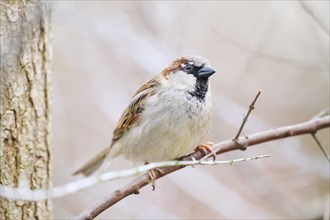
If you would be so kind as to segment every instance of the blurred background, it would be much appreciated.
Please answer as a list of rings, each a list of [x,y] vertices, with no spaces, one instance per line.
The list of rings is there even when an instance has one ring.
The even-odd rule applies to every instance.
[[[182,55],[191,54],[205,56],[218,71],[211,77],[213,100],[213,125],[207,140],[218,142],[235,137],[244,114],[259,88],[263,91],[244,130],[243,135],[305,121],[329,106],[329,1],[175,1],[53,1],[53,100],[52,104],[53,148],[53,183],[57,186],[82,177],[74,177],[70,174],[87,160],[109,145],[114,127],[122,111],[128,104],[131,96],[141,85],[160,72],[170,61]],[[267,154],[271,154],[270,158],[231,165],[187,168],[158,180],[155,192],[150,185],[142,189],[140,195],[128,197],[100,215],[98,219],[179,219],[322,219],[324,215],[329,219],[329,164],[311,136],[306,135],[266,143],[250,148],[246,151],[237,151],[220,155],[218,159],[223,160]],[[72,217],[113,191],[131,181],[134,177],[100,184],[75,194],[54,200],[54,217],[58,219]],[[132,164],[122,158],[117,158],[110,169],[117,170],[131,168]],[[329,128],[316,134],[329,154]]]

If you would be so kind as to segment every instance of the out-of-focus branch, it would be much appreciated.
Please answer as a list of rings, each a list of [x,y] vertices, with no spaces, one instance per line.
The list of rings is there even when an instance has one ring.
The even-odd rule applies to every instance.
[[[327,28],[320,20],[313,11],[310,7],[309,8],[305,1],[298,1],[301,5],[304,10],[321,28],[328,36],[330,35],[329,30]]]
[[[241,149],[241,145],[248,147],[258,144],[274,140],[306,134],[315,134],[319,130],[330,126],[330,116],[327,116],[319,118],[314,118],[304,123],[287,126],[258,133],[238,138],[237,141],[229,140],[219,143],[213,146],[214,151],[218,154],[221,154],[230,151]],[[92,206],[85,210],[75,218],[85,220],[94,218],[113,205],[130,195],[139,193],[139,189],[145,186],[150,182],[148,174],[145,174],[132,181],[127,185],[115,191]],[[155,172],[155,178],[157,179],[185,167],[183,166],[176,166],[174,167],[170,167],[160,168],[161,172]],[[181,158],[184,161],[190,161],[194,158],[197,160],[203,160],[213,155],[210,153],[205,156],[199,151]]]

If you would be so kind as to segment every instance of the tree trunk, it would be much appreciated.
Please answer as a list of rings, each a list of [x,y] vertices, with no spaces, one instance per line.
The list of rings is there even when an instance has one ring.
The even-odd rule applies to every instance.
[[[0,148],[0,184],[15,187],[35,189],[45,189],[51,186],[50,134],[49,94],[50,74],[50,9],[48,4],[28,0],[14,1],[6,0],[0,2],[0,38],[1,42],[0,81],[1,90],[0,107],[1,133]],[[8,200],[0,197],[0,219],[51,219],[51,204],[50,200],[38,202]]]

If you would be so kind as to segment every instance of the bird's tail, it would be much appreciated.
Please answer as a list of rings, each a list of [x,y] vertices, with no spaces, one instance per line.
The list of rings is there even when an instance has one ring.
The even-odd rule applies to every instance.
[[[106,158],[108,159],[107,156],[109,152],[109,148],[107,148],[101,151],[101,152],[91,159],[80,168],[73,173],[73,175],[82,174],[85,176],[89,176],[90,175],[95,171],[100,168],[103,163],[104,163]],[[108,168],[109,164],[107,161],[107,166]]]

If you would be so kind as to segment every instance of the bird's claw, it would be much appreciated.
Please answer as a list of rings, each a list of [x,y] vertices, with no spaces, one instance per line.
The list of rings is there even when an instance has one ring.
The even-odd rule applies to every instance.
[[[162,176],[164,173],[164,171],[158,168],[155,168],[155,169],[148,171],[148,173],[151,185],[152,185],[152,190],[154,191],[156,187],[156,182],[157,176],[156,171],[160,173]]]
[[[204,153],[204,155],[205,155],[210,152],[211,154],[212,152],[212,157],[214,161],[216,157],[216,152],[214,151],[212,147],[215,144],[212,142],[208,142],[210,141],[206,142],[205,144],[201,144],[196,147],[195,150],[196,151],[200,151]]]

